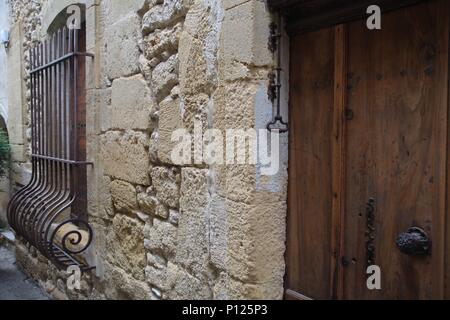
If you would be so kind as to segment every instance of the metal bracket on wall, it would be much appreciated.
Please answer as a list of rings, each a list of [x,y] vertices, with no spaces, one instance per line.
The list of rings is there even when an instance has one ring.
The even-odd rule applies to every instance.
[[[273,69],[275,70],[269,74],[268,97],[272,104],[276,103],[276,113],[271,122],[268,123],[267,128],[270,132],[277,130],[280,134],[288,131],[288,123],[284,121],[281,115],[281,103],[280,99],[281,87],[281,41],[281,37],[280,26],[282,25],[281,20],[281,16],[279,16],[278,24],[272,23],[270,25],[270,32],[268,44],[268,49],[273,53],[277,52],[277,67]]]

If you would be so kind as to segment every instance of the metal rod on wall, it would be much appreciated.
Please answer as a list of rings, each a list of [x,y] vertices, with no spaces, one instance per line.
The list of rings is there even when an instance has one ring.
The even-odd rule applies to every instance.
[[[270,24],[269,49],[272,53],[276,52],[277,62],[276,60],[275,75],[273,72],[269,75],[270,79],[269,87],[268,91],[269,99],[273,102],[271,103],[276,103],[276,108],[275,106],[276,113],[271,122],[268,123],[267,128],[270,132],[276,130],[280,133],[288,132],[288,123],[284,121],[281,115],[281,74],[282,70],[281,65],[282,58],[281,57],[282,18],[280,14],[278,14],[278,22]]]

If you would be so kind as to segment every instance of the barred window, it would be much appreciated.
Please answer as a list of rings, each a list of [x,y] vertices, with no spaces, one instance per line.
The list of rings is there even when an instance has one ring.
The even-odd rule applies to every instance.
[[[8,221],[16,233],[38,249],[45,256],[50,259],[60,268],[66,268],[71,265],[77,265],[84,269],[89,268],[80,255],[90,244],[93,232],[87,222],[86,177],[86,166],[91,164],[86,161],[85,58],[92,55],[85,52],[85,25],[80,30],[63,28],[55,32],[44,41],[29,51],[31,69],[30,73],[31,95],[31,154],[32,174],[31,179],[27,185],[14,195],[8,206]]]

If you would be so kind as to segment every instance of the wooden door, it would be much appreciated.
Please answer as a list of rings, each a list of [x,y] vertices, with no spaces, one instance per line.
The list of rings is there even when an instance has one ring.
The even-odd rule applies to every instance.
[[[449,3],[444,0],[436,0],[382,14],[382,30],[370,31],[362,20],[291,37],[291,128],[290,137],[288,237],[286,259],[286,298],[400,299],[450,298],[445,291],[446,250],[448,115],[448,89]],[[420,227],[431,240],[431,254],[421,256],[402,253],[396,243],[397,237],[411,227]],[[381,270],[381,290],[369,290],[366,285],[368,265],[378,265]],[[374,219],[368,219],[371,211]]]

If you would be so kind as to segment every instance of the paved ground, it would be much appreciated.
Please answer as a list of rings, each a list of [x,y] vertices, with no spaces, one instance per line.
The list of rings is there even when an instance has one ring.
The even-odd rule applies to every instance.
[[[4,246],[0,246],[0,300],[47,300],[47,297],[36,284],[27,278],[17,267],[15,263],[15,255],[13,251]]]

